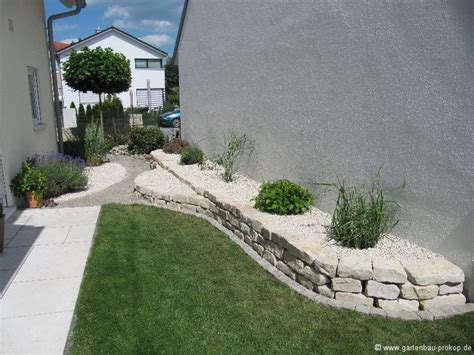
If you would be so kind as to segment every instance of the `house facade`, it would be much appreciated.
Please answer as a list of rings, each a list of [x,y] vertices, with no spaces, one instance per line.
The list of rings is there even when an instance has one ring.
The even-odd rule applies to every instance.
[[[58,51],[57,54],[60,68],[66,62],[71,51],[79,51],[86,47],[93,49],[99,47],[106,48],[110,48],[117,53],[121,53],[130,61],[132,81],[130,89],[117,95],[121,100],[124,107],[148,107],[148,84],[151,90],[151,107],[157,107],[162,106],[165,96],[165,80],[164,63],[167,53],[120,30],[114,27],[111,27],[102,31],[98,30],[95,34]],[[62,81],[62,95],[64,107],[69,107],[72,101],[77,105],[81,103],[85,105],[99,103],[99,96],[90,92],[83,93],[70,88],[63,79]]]
[[[22,161],[35,153],[41,153],[57,151],[57,144],[51,82],[51,76],[45,28],[44,5],[42,0],[1,0],[0,5],[0,163],[0,198],[6,206],[13,206],[15,201],[9,186],[11,180],[19,170]]]
[[[223,136],[230,130],[247,133],[256,143],[256,156],[244,169],[247,174],[260,180],[287,178],[303,184],[316,193],[316,206],[328,212],[333,212],[335,196],[318,188],[315,182],[334,182],[337,176],[343,176],[349,184],[368,183],[382,165],[382,184],[388,188],[398,186],[405,180],[406,187],[400,197],[400,222],[394,233],[444,255],[462,268],[468,277],[472,274],[474,250],[474,140],[474,72],[473,68],[474,40],[474,2],[469,0],[427,1],[325,1],[301,0],[296,2],[188,0],[185,5],[174,56],[179,64],[181,109],[184,116],[191,118],[182,122],[183,139],[196,142],[211,156],[222,144]]]

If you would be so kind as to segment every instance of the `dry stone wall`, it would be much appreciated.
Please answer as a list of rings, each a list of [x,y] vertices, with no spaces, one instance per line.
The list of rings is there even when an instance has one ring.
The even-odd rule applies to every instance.
[[[239,238],[249,245],[262,257],[290,278],[307,288],[327,298],[330,305],[359,310],[365,313],[382,315],[407,319],[439,319],[474,310],[474,304],[466,304],[466,299],[462,293],[464,278],[462,269],[442,258],[400,262],[395,260],[373,259],[357,256],[338,257],[318,243],[298,238],[297,234],[284,226],[267,223],[264,214],[245,204],[234,203],[224,196],[216,194],[193,185],[191,179],[183,177],[173,169],[173,163],[167,160],[160,150],[151,154],[156,162],[189,186],[196,192],[195,196],[161,194],[139,185],[135,186],[136,191],[156,204],[173,209],[206,215],[233,232]]]

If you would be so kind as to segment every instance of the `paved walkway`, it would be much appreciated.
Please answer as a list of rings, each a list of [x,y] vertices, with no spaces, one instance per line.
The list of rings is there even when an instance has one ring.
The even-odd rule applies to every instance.
[[[0,257],[0,341],[0,353],[63,353],[72,319],[73,313],[99,213],[100,207],[92,207],[28,210],[16,212],[6,223],[6,247]]]

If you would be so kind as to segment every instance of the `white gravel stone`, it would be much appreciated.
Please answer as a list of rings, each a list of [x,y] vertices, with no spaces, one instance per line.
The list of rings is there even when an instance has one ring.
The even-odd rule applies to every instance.
[[[391,300],[397,299],[400,293],[400,290],[397,285],[391,284],[384,284],[370,279],[367,283],[365,292],[367,296]]]
[[[344,292],[336,292],[335,298],[340,301],[345,302],[352,304],[360,304],[368,306],[372,306],[374,302],[374,299],[372,298],[367,297],[361,294],[348,293]]]
[[[435,298],[438,294],[440,288],[436,285],[418,286],[408,282],[401,286],[401,297],[405,299],[418,300],[423,300]]]
[[[354,278],[360,280],[368,280],[373,277],[372,264],[370,259],[366,257],[354,256],[349,257],[344,257],[340,259],[337,271],[337,275],[340,277],[347,277]]]
[[[337,278],[332,278],[331,283],[331,287],[334,291],[338,291],[354,293],[358,293],[362,292],[362,285],[361,281],[355,279],[347,278],[343,278],[335,277]]]
[[[121,165],[117,163],[112,163],[111,162],[95,167],[87,167],[85,170],[89,180],[86,190],[65,194],[56,198],[54,198],[55,202],[59,203],[90,195],[103,190],[125,179],[126,175],[126,169]]]
[[[408,280],[414,284],[423,286],[433,284],[458,283],[464,282],[464,273],[460,268],[447,260],[443,258],[435,258],[428,260],[407,260],[402,263],[408,275]]]
[[[426,310],[436,309],[438,308],[452,306],[462,305],[466,303],[466,297],[462,294],[453,294],[449,295],[439,296],[433,299],[425,300],[420,301],[421,309]]]

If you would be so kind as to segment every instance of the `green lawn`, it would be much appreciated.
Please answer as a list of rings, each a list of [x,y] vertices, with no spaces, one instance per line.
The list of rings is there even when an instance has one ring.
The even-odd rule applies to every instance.
[[[77,319],[74,326],[72,352],[89,354],[106,353],[304,353],[324,352],[363,353],[373,352],[374,344],[397,345],[474,345],[474,313],[437,322],[391,320],[363,315],[353,311],[335,309],[313,303],[289,289],[260,267],[222,233],[200,219],[166,210],[147,206],[105,205],[102,209],[94,245],[89,258],[76,310]]]

